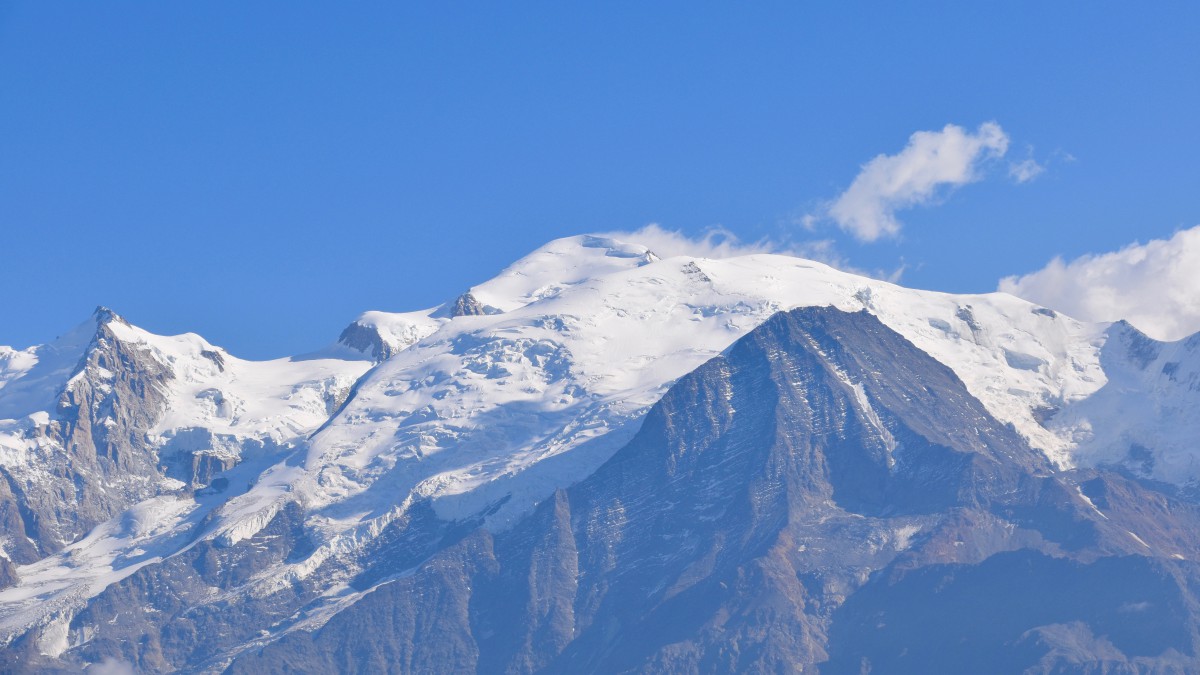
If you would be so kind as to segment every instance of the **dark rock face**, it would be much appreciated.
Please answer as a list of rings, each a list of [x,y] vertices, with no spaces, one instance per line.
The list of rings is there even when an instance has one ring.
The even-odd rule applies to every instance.
[[[1013,430],[992,418],[954,373],[867,314],[810,307],[778,315],[710,362],[678,381],[648,415],[636,437],[588,479],[558,492],[509,530],[495,534],[479,527],[481,518],[452,523],[439,520],[428,503],[416,504],[364,546],[345,585],[362,596],[315,624],[302,623],[333,577],[325,570],[262,594],[254,584],[281,562],[306,560],[312,550],[301,505],[289,504],[257,535],[229,546],[204,539],[177,556],[144,567],[94,598],[70,623],[70,649],[55,661],[18,639],[0,659],[7,670],[51,670],[116,659],[144,672],[651,673],[734,672],[1188,672],[1200,670],[1200,535],[1200,505],[1112,472],[1055,473]]]
[[[7,557],[0,557],[0,589],[6,588],[17,584],[19,580],[19,576],[15,565]]]
[[[29,536],[30,531],[36,531],[35,516],[23,499],[19,499],[18,495],[24,496],[20,489],[21,483],[12,473],[3,467],[0,467],[0,531],[8,536],[8,555],[18,563],[27,563],[35,561],[40,557],[37,545]]]
[[[495,535],[481,529],[456,541],[407,573],[387,582],[313,632],[297,631],[235,659],[229,673],[287,672],[1176,672],[1198,668],[1197,566],[1188,560],[1199,554],[1195,506],[1113,474],[1057,475],[1010,429],[992,419],[952,372],[867,315],[807,308],[776,317],[714,360],[678,382],[650,413],[637,437],[590,478],[550,499],[511,531]]]
[[[237,458],[210,453],[196,452],[191,454],[191,469],[188,481],[190,485],[199,486],[208,486],[212,481],[214,476],[231,468],[237,463]]]
[[[345,328],[339,337],[338,342],[355,350],[369,355],[376,361],[383,361],[396,354],[396,349],[381,336],[377,328],[360,323],[356,321]]]
[[[228,601],[205,604],[197,601],[214,591],[236,592],[256,575],[285,560],[303,559],[313,548],[302,526],[303,512],[296,503],[289,503],[255,536],[230,546],[208,539],[160,564],[147,566],[101,593],[72,621],[71,630],[83,644],[74,651],[76,657],[95,664],[107,658],[125,662],[144,672],[168,672],[205,667],[219,653],[256,638],[261,630],[287,618],[298,594],[309,592],[293,586],[262,602]]]
[[[856,593],[835,613],[830,640],[830,660],[821,666],[822,673],[854,672],[864,662],[879,672],[1018,672],[1050,666],[1052,672],[1090,668],[1105,672],[1140,672],[1131,664],[1163,657],[1163,665],[1180,665],[1182,654],[1194,653],[1194,627],[1178,619],[1194,615],[1185,586],[1195,583],[1194,572],[1182,573],[1145,556],[1105,557],[1089,565],[1028,550],[999,553],[975,565],[933,565],[896,578],[874,580]],[[1054,652],[1073,645],[1078,648],[1068,655]]]

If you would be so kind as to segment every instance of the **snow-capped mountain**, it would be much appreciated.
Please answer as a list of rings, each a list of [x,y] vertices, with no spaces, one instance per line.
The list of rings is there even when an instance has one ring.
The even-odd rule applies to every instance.
[[[205,647],[204,668],[216,668],[247,648],[318,627],[386,582],[441,550],[463,526],[506,533],[557,491],[586,480],[635,437],[646,415],[671,387],[781,312],[809,306],[868,313],[928,357],[948,367],[988,414],[1041,459],[1026,468],[1037,475],[1106,464],[1185,488],[1200,478],[1195,391],[1200,362],[1195,341],[1158,344],[1126,324],[1086,324],[1005,294],[955,295],[909,289],[789,256],[760,254],[721,259],[658,256],[644,246],[595,235],[554,241],[439,307],[399,314],[367,312],[346,328],[335,345],[308,356],[264,362],[242,361],[194,335],[162,337],[135,328],[105,309],[54,343],[26,350],[0,349],[0,520],[5,536],[0,566],[0,638],[36,656],[76,663],[98,645],[97,617],[149,578],[194,604],[188,612],[213,612],[233,602],[245,615],[242,626]],[[174,652],[140,664],[149,671],[181,668]],[[852,379],[845,382],[863,410],[872,410],[871,396]]]

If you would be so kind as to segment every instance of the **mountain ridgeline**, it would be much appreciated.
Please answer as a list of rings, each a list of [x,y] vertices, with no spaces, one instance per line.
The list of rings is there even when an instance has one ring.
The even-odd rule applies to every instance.
[[[594,235],[552,241],[487,281],[436,307],[406,313],[366,312],[319,352],[268,361],[241,360],[197,335],[154,336],[105,309],[49,345],[0,349],[0,672],[7,673],[690,673],[705,672],[904,673],[1175,673],[1200,671],[1200,338],[1157,343],[1126,323],[1088,324],[1004,294],[962,296],[907,289],[784,255],[661,258],[645,247]]]
[[[1010,428],[997,422],[950,371],[868,314],[813,307],[780,314],[674,385],[648,415],[638,435],[584,482],[558,492],[512,529],[495,535],[482,527],[461,534],[423,562],[398,570],[377,589],[315,631],[299,631],[236,658],[229,672],[787,672],[1166,672],[1197,667],[1197,564],[1149,551],[1171,551],[1190,558],[1200,552],[1190,527],[1200,522],[1200,510],[1110,473],[1059,475]],[[1143,542],[1132,530],[1154,535]]]

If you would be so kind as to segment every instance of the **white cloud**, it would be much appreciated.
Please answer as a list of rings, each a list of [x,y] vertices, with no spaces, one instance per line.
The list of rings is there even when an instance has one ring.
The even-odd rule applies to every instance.
[[[743,242],[733,233],[721,227],[708,228],[700,237],[691,237],[679,231],[665,229],[653,223],[634,231],[620,231],[601,234],[618,240],[644,245],[660,257],[684,256],[717,259],[764,253],[787,255],[817,261],[843,271],[897,283],[906,267],[902,263],[894,270],[864,270],[851,265],[847,259],[838,252],[834,240],[824,239],[785,243],[765,238],[752,242]]]
[[[1178,232],[1166,240],[1153,240],[1145,244],[1132,244],[1116,252],[1083,256],[1069,262],[1057,257],[1043,269],[1027,275],[1008,277],[1000,281],[999,289],[1083,320],[1106,321],[1125,319],[1152,337],[1163,340],[1176,340],[1200,331],[1200,226]]]
[[[973,133],[951,123],[939,131],[918,131],[911,136],[906,147],[895,155],[879,155],[864,165],[850,187],[828,206],[827,213],[841,228],[863,241],[873,241],[883,236],[895,236],[902,227],[894,213],[902,209],[929,203],[948,190],[980,179],[980,167],[985,161],[1003,156],[1007,151],[1010,139],[996,122],[986,122]]]
[[[1009,165],[1009,176],[1019,184],[1023,184],[1034,179],[1044,172],[1046,167],[1031,158],[1018,162],[1014,162]]]

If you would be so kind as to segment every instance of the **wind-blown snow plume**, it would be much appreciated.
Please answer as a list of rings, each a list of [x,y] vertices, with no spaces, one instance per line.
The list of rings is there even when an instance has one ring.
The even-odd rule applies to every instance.
[[[761,253],[790,253],[785,246],[764,238],[754,242],[743,242],[732,232],[720,227],[709,228],[701,237],[691,237],[677,230],[668,230],[655,223],[651,223],[635,231],[629,232],[613,232],[603,235],[640,243],[662,258],[685,256],[718,259]]]
[[[1009,137],[996,122],[985,122],[973,133],[957,125],[949,124],[940,131],[918,131],[911,136],[906,147],[895,155],[880,155],[866,163],[849,188],[828,206],[827,213],[840,227],[862,241],[873,241],[885,236],[895,236],[902,227],[894,213],[898,210],[929,203],[945,191],[980,179],[980,166],[988,160],[1003,156],[1008,151]]]
[[[1200,235],[1200,226],[1178,232],[1168,240],[1152,240],[1145,244],[1132,244],[1116,252],[1082,256],[1067,263],[1060,257],[1052,260],[1041,270],[1022,276],[1010,276],[999,281],[1000,290],[1058,310],[1082,320],[1095,321],[1127,320],[1149,335],[1161,340],[1176,340],[1200,330]]]
[[[654,222],[634,231],[617,231],[605,233],[601,236],[638,242],[662,258],[681,256],[716,259],[724,259],[741,256],[767,253],[792,256],[820,262],[840,270],[894,283],[899,281],[906,267],[903,263],[890,270],[882,269],[868,270],[857,267],[838,251],[833,239],[818,239],[796,242],[764,238],[751,242],[743,242],[733,233],[721,227],[708,228],[700,237],[691,237],[678,230],[667,230]]]

